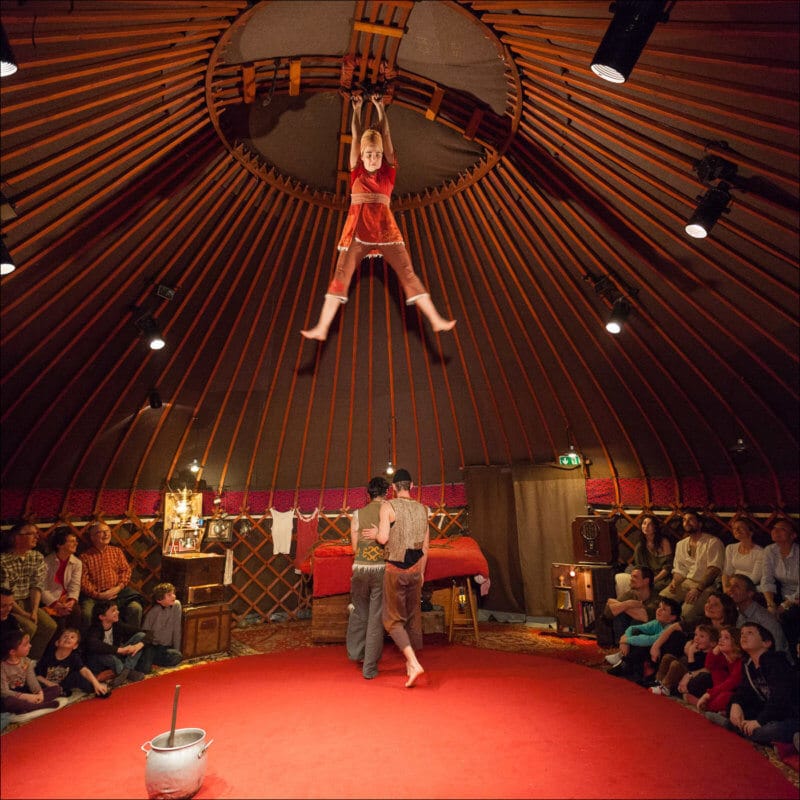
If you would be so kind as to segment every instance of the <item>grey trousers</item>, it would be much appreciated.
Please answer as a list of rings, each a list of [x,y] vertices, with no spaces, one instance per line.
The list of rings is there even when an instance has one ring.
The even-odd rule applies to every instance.
[[[370,570],[354,570],[351,581],[351,601],[354,606],[349,618],[346,639],[348,658],[353,661],[363,661],[362,673],[365,678],[373,678],[378,673],[377,664],[382,654],[384,639],[384,630],[382,620],[384,569],[374,569]]]

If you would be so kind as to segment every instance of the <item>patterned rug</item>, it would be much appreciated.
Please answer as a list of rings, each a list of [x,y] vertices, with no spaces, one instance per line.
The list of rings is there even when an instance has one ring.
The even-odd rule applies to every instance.
[[[454,640],[463,645],[504,651],[537,654],[555,657],[590,666],[601,666],[604,662],[604,653],[597,645],[594,639],[560,637],[548,631],[517,624],[480,622],[479,627],[479,640],[476,644],[472,630],[462,629],[454,631]],[[234,655],[259,654],[304,647],[343,646],[337,645],[314,644],[311,637],[311,622],[306,620],[265,624],[233,629],[231,650]],[[434,644],[445,643],[446,637],[439,634],[427,634],[425,638],[426,643]]]

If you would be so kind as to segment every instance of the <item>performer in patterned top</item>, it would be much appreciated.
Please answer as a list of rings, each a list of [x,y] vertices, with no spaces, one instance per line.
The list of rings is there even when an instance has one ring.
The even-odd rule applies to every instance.
[[[366,490],[371,501],[364,507],[355,511],[351,520],[350,536],[354,554],[353,572],[351,580],[351,598],[352,608],[348,622],[346,641],[348,658],[353,661],[363,661],[362,672],[364,679],[373,679],[378,673],[377,664],[382,654],[384,633],[382,620],[384,569],[384,547],[376,541],[381,508],[391,485],[382,477],[378,475],[370,480]]]
[[[360,96],[352,96],[353,114],[351,125],[350,176],[351,204],[338,247],[339,255],[333,278],[328,288],[319,320],[313,328],[300,332],[308,339],[325,340],[330,326],[340,305],[347,302],[347,292],[355,270],[364,258],[377,254],[385,258],[396,273],[403,289],[408,305],[417,305],[436,332],[451,330],[457,322],[441,317],[425,288],[415,273],[401,234],[390,208],[390,197],[394,187],[396,172],[396,162],[382,95],[371,95],[371,100],[377,110],[379,130],[369,129],[362,132],[361,113],[364,99]]]

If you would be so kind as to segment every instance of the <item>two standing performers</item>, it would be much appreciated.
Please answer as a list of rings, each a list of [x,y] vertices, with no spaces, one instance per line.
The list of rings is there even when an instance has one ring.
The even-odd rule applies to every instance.
[[[339,254],[333,278],[326,293],[318,322],[313,328],[300,332],[307,339],[325,340],[340,305],[348,301],[347,291],[356,268],[366,256],[380,254],[395,271],[405,294],[407,305],[417,305],[436,332],[452,330],[456,320],[446,320],[439,314],[423,284],[415,273],[401,234],[390,208],[390,198],[396,178],[396,162],[382,95],[372,95],[370,99],[377,110],[379,130],[369,129],[362,131],[361,115],[363,102],[362,96],[352,96],[353,116],[351,125],[350,176],[351,198],[349,211],[338,246]]]

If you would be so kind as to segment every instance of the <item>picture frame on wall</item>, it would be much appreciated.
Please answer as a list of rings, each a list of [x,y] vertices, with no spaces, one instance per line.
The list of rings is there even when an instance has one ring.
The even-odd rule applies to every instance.
[[[219,518],[212,518],[207,520],[206,527],[206,540],[210,541],[231,542],[233,533],[233,521],[229,519]]]

